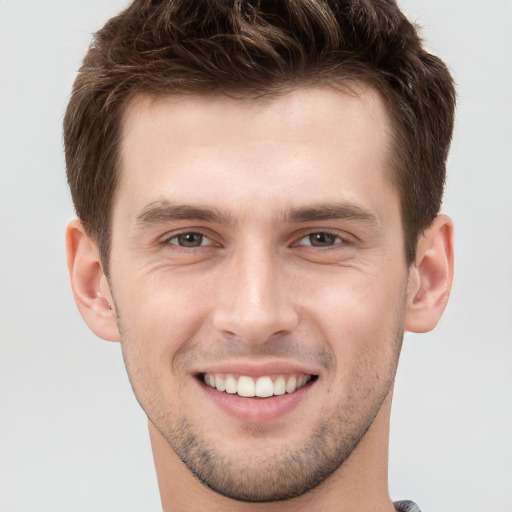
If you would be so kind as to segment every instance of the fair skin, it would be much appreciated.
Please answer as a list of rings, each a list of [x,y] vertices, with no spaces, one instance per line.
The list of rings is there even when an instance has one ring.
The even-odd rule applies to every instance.
[[[351,96],[329,88],[300,88],[269,100],[243,101],[221,97],[137,98],[126,112],[123,129],[122,178],[114,201],[109,278],[104,275],[98,249],[77,220],[70,224],[67,234],[68,264],[77,306],[91,329],[103,339],[120,341],[131,385],[147,416],[164,511],[249,511],[253,510],[336,511],[394,511],[387,489],[387,448],[393,383],[404,330],[424,332],[434,328],[444,309],[451,285],[453,261],[451,220],[441,215],[419,239],[416,261],[408,267],[405,260],[399,198],[389,176],[389,125],[384,105],[377,94],[366,88]]]

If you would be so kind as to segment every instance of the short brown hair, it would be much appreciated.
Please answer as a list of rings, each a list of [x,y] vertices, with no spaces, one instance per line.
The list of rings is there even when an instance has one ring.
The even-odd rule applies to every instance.
[[[282,93],[296,86],[328,84],[335,85],[366,84],[379,91],[386,102],[393,129],[393,182],[399,191],[407,262],[414,261],[417,238],[439,213],[444,188],[446,161],[453,127],[455,95],[452,78],[444,62],[423,49],[416,27],[408,21],[393,0],[135,0],[126,10],[110,20],[95,36],[76,79],[64,121],[64,136],[68,179],[76,211],[89,235],[98,243],[106,271],[109,263],[111,210],[120,170],[119,152],[122,116],[130,100],[140,92],[156,96],[178,94],[218,94],[254,98]]]

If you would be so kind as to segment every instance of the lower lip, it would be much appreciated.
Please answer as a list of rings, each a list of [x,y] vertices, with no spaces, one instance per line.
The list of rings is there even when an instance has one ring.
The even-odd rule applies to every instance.
[[[206,397],[210,400],[218,407],[228,414],[242,421],[253,423],[259,423],[271,421],[283,416],[296,408],[309,392],[314,382],[311,382],[293,393],[265,398],[248,398],[242,397],[236,394],[229,394],[225,392],[221,392],[199,381],[198,381],[201,388]]]

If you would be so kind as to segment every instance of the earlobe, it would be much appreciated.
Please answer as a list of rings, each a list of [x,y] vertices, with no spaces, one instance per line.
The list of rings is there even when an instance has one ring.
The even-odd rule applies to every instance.
[[[107,279],[103,271],[98,249],[94,241],[89,238],[79,220],[74,220],[69,223],[66,233],[66,245],[68,270],[75,301],[82,317],[92,331],[101,338],[110,341],[119,341],[119,333],[116,320],[115,308]]]
[[[436,326],[446,306],[452,285],[454,257],[453,252],[453,224],[450,218],[444,215],[439,215],[421,237],[418,243],[416,260],[409,273],[405,329],[411,332],[428,332]]]

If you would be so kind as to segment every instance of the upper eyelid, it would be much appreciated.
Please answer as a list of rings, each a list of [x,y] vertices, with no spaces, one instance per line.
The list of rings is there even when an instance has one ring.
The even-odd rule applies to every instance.
[[[341,242],[349,243],[354,242],[359,239],[356,236],[344,231],[333,229],[321,229],[306,229],[301,231],[295,235],[295,239],[299,241],[303,239],[314,234],[323,233],[334,236],[340,239]]]
[[[200,230],[185,230],[173,233],[160,238],[158,244],[166,250],[169,250],[178,253],[191,254],[208,251],[220,245],[217,241]],[[173,240],[182,235],[191,234],[193,233],[201,235],[210,242],[203,245],[203,239],[200,244],[196,246],[189,246],[174,242]]]
[[[290,245],[296,244],[307,237],[317,233],[325,233],[337,237],[343,243],[353,243],[357,241],[358,237],[345,231],[334,229],[324,228],[302,228],[290,236],[293,240]],[[222,238],[220,235],[206,228],[198,227],[189,227],[169,232],[159,238],[160,242],[167,243],[172,239],[188,233],[196,233],[201,235],[208,239],[213,243],[220,243]]]
[[[326,230],[316,230],[307,233],[299,238],[301,239],[299,240],[312,236],[310,235],[320,234],[324,234],[332,236],[341,240],[343,240],[344,237],[338,233],[336,233]]]
[[[162,242],[167,242],[172,239],[186,234],[199,234],[213,241],[213,237],[211,233],[207,230],[200,228],[185,228],[187,229],[176,230],[178,231],[169,232],[158,238]]]
[[[186,231],[184,232],[173,235],[167,239],[169,241],[175,239],[176,239],[181,236],[186,235],[192,234],[196,235],[200,235],[204,240],[205,238],[209,240],[211,238],[202,233],[197,231]]]
[[[299,240],[290,246],[299,248],[299,247],[316,250],[321,250],[325,251],[326,250],[339,248],[341,246],[345,246],[350,245],[350,241],[344,239],[337,235],[332,235],[339,240],[335,240],[331,245],[319,246],[315,245],[312,243],[302,243],[304,239],[306,239],[310,236],[316,233],[320,233],[331,234],[325,231],[323,232],[313,232],[298,239]]]

